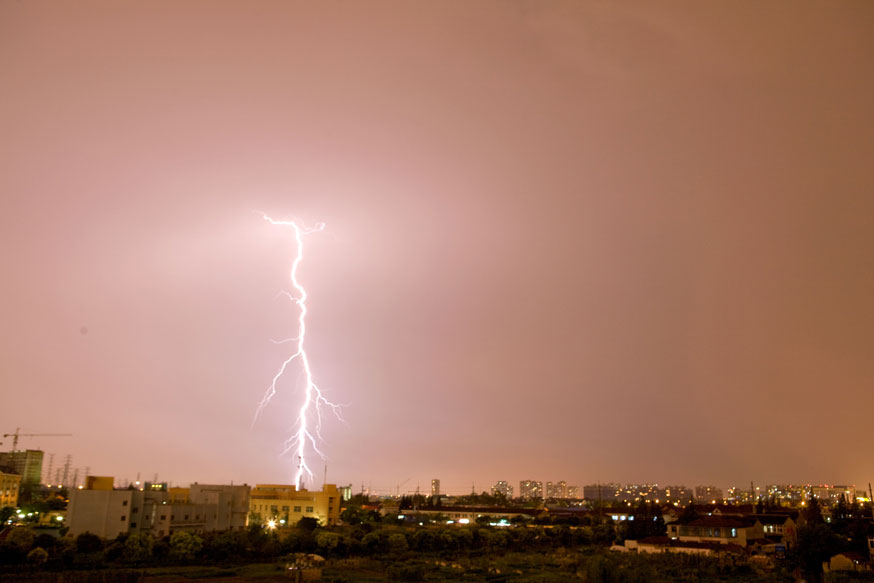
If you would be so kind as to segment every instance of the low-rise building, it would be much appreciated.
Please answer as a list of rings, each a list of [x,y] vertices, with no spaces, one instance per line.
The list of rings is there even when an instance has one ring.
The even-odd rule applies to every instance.
[[[734,544],[744,547],[748,546],[752,541],[765,538],[763,525],[757,520],[748,518],[712,515],[714,516],[703,516],[688,520],[679,520],[667,525],[667,534],[670,538],[686,542],[711,542],[725,544]]]
[[[199,534],[213,531],[236,530],[245,528],[248,509],[249,486],[202,485],[194,484],[189,488],[159,489],[113,489],[113,478],[89,476],[84,488],[71,491],[67,519],[70,534],[75,536],[86,531],[108,539],[124,534],[147,532],[158,538],[169,536],[178,531],[186,531]]]
[[[871,570],[871,563],[868,557],[856,552],[850,551],[846,551],[832,556],[829,561],[823,563],[823,569],[826,573],[834,571],[850,571],[863,572]]]
[[[644,553],[662,553],[667,552],[688,554],[710,556],[724,554],[743,554],[743,548],[736,544],[730,543],[726,544],[710,542],[686,541],[676,540],[666,536],[655,536],[636,540],[625,540],[625,548],[629,551]]]
[[[278,524],[296,524],[302,517],[316,518],[321,525],[334,525],[338,523],[340,511],[340,492],[335,484],[325,484],[321,491],[298,490],[294,485],[258,484],[251,490],[249,505],[250,516],[260,521],[273,521]]]
[[[0,471],[0,508],[9,507],[17,508],[18,504],[19,491],[21,483],[21,475]]]
[[[455,523],[463,524],[474,523],[478,520],[485,517],[497,521],[504,519],[508,521],[518,517],[533,518],[540,514],[541,510],[524,508],[488,507],[456,506],[448,506],[446,507],[429,507],[406,511],[411,515],[419,517],[426,517],[432,519],[439,517]],[[404,515],[404,511],[402,511],[398,518]]]

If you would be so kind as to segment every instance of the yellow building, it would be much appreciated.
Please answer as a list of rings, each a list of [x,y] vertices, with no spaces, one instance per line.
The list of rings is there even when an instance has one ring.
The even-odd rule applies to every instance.
[[[338,523],[340,511],[340,492],[335,484],[326,484],[321,491],[299,490],[293,485],[260,484],[251,489],[249,504],[250,516],[265,522],[274,521],[276,525],[295,525],[301,518],[308,517],[317,519],[321,525],[334,525]]]
[[[85,489],[89,490],[110,491],[114,490],[114,477],[106,476],[89,476],[86,477]]]
[[[168,489],[169,502],[172,504],[187,504],[191,501],[189,500],[190,494],[190,488],[180,487],[172,487]]]
[[[17,474],[5,473],[0,470],[0,508],[7,507],[18,507],[18,502],[19,490],[22,476]]]

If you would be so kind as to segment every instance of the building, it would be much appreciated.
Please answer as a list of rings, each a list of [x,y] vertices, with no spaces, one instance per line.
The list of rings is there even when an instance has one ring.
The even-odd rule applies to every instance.
[[[547,499],[551,498],[562,499],[567,497],[567,483],[564,481],[560,481],[556,483],[547,482],[546,489],[546,497]]]
[[[583,487],[583,498],[590,501],[607,502],[612,501],[616,499],[616,492],[622,489],[619,484],[607,483],[605,484],[591,484]]]
[[[720,488],[713,486],[706,486],[700,485],[695,487],[694,492],[694,496],[697,501],[703,502],[716,503],[721,502],[723,498],[723,494]]]
[[[326,484],[321,491],[298,490],[295,485],[285,485],[266,484],[255,486],[250,492],[249,507],[250,515],[261,521],[272,522],[276,525],[295,525],[302,517],[316,518],[321,525],[334,525],[338,523],[340,512],[340,492],[335,484]]]
[[[567,491],[567,498],[572,499],[580,499],[580,487],[573,485],[575,486],[568,486]]]
[[[543,498],[543,487],[542,482],[530,480],[521,480],[519,494],[524,499],[536,499]]]
[[[659,500],[668,503],[672,503],[677,502],[683,504],[687,503],[692,496],[692,492],[685,485],[667,485],[663,490],[661,496],[658,497]],[[721,501],[721,491],[720,494],[720,498],[717,499]]]
[[[742,517],[712,515],[699,517],[685,521],[681,520],[667,525],[667,534],[669,538],[685,542],[707,542],[725,544],[735,544],[746,548],[751,542],[765,537],[763,526],[758,520]]]
[[[431,480],[431,496],[441,496],[440,483],[440,479],[435,478]]]
[[[213,485],[193,483],[189,489],[189,503],[200,505],[214,505],[221,511],[216,514],[213,530],[242,530],[247,526],[251,488],[247,485]]]
[[[42,468],[44,452],[40,450],[31,450],[30,449],[10,452],[0,452],[0,466],[4,466],[9,468],[11,472],[20,476],[22,485],[40,484],[41,480]]]
[[[17,474],[0,471],[0,509],[7,507],[17,508],[18,504],[19,491],[21,483],[21,476]]]
[[[487,518],[492,522],[506,524],[515,518],[523,517],[527,519],[534,519],[541,511],[533,509],[494,507],[452,506],[439,507],[420,508],[405,512],[414,518],[444,519],[455,524],[471,524],[476,523],[478,519]],[[399,519],[405,515],[399,515]]]
[[[113,477],[88,476],[85,489],[71,490],[67,516],[67,524],[71,537],[87,532],[105,539],[111,539],[123,534],[127,534],[141,527],[139,520],[143,506],[144,496],[143,492],[131,489],[121,490],[113,490]]]
[[[665,536],[655,536],[636,540],[625,540],[625,550],[641,553],[662,553],[666,552],[710,556],[718,556],[726,554],[743,555],[743,548],[739,545],[730,543],[724,544],[710,542],[682,541]]]
[[[198,534],[214,531],[237,530],[245,528],[249,503],[249,486],[193,485],[189,488],[113,489],[113,477],[88,476],[84,488],[71,491],[67,517],[67,524],[73,537],[86,531],[109,540],[119,535],[146,532],[159,539],[179,531],[185,531]]]
[[[852,485],[821,485],[819,486],[813,486],[810,490],[810,495],[820,501],[829,504],[833,504],[843,500],[848,503],[853,503],[856,499],[856,488]]]
[[[513,497],[513,487],[506,481],[501,480],[495,483],[491,488],[491,494],[494,496],[500,495],[504,497],[509,499]]]

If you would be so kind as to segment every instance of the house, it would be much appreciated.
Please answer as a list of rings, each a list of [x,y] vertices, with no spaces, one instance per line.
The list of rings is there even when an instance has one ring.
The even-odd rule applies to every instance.
[[[732,543],[700,542],[696,541],[684,541],[673,539],[667,536],[656,536],[635,540],[625,540],[625,548],[630,551],[635,551],[639,553],[662,553],[667,552],[711,556],[725,554],[743,554],[744,550],[740,545]]]
[[[747,547],[751,541],[764,538],[764,530],[762,524],[757,520],[744,517],[724,516],[703,516],[685,520],[679,520],[667,525],[667,534],[669,538],[685,542],[708,542],[724,544],[735,544],[742,547]]]
[[[871,563],[868,558],[861,554],[853,551],[849,551],[833,555],[829,561],[823,563],[823,569],[825,572],[836,571],[867,571],[871,570]]]

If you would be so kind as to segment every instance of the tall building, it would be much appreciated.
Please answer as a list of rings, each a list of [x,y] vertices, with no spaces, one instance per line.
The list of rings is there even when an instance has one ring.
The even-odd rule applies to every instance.
[[[6,466],[14,473],[20,475],[22,485],[39,484],[41,477],[44,452],[40,450],[28,450],[30,449],[7,452],[0,452],[0,466]]]
[[[605,502],[617,499],[617,493],[622,490],[620,484],[610,483],[604,484],[595,484],[585,485],[583,488],[583,498],[590,501],[601,501]]]
[[[339,521],[340,509],[340,492],[335,484],[325,484],[321,491],[298,490],[294,485],[282,485],[268,484],[266,485],[256,485],[251,491],[249,502],[249,513],[265,521],[274,521],[279,525],[283,524],[292,525],[297,523],[301,518],[308,517],[317,519],[321,525],[335,525]]]
[[[842,500],[851,504],[856,500],[856,489],[854,485],[821,485],[817,486],[813,486],[810,490],[811,497],[815,498],[821,502],[836,503]]]
[[[519,495],[524,499],[530,499],[543,498],[543,487],[542,482],[530,480],[522,480],[520,483],[520,488]]]
[[[501,495],[508,499],[513,498],[513,486],[506,481],[497,481],[491,488],[491,494],[494,496]]]
[[[560,499],[567,498],[567,491],[568,489],[566,481],[560,481],[556,483],[547,482],[546,489],[546,498],[553,498]]]
[[[721,502],[723,497],[722,489],[714,486],[709,486],[699,485],[694,488],[694,498],[699,501],[706,502]]]
[[[441,495],[440,486],[440,479],[435,478],[431,480],[431,496],[437,496]]]

